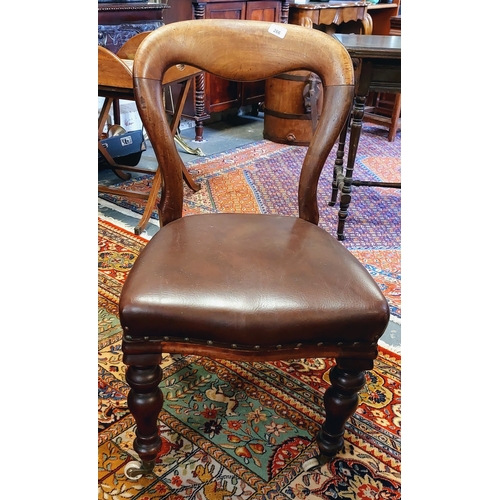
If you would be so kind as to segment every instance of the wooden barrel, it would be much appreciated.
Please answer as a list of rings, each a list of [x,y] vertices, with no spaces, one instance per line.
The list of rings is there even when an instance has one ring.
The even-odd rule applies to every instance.
[[[264,138],[278,143],[298,145],[308,145],[312,137],[316,119],[319,115],[321,108],[321,83],[317,76],[307,71],[294,71],[281,74],[266,80],[264,107],[264,129],[263,134]],[[309,102],[310,93],[311,89],[315,89],[316,96]],[[315,87],[311,82],[316,82]]]

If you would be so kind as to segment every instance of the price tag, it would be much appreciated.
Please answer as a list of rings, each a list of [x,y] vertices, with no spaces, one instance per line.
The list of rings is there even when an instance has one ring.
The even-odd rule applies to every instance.
[[[284,38],[286,34],[287,30],[284,26],[285,25],[276,24],[272,24],[269,28],[268,32],[280,38]]]

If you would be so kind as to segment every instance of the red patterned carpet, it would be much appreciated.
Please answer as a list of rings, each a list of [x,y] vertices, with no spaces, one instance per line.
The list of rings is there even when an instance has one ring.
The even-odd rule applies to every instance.
[[[121,288],[129,270],[147,241],[100,219],[98,225],[98,314],[99,322],[98,369],[99,397],[98,420],[98,499],[238,500],[263,499],[295,500],[300,499],[323,500],[340,499],[363,500],[401,499],[400,472],[401,385],[399,356],[381,348],[373,370],[367,373],[367,381],[358,410],[348,422],[345,447],[332,462],[315,471],[303,472],[300,465],[317,453],[314,437],[323,419],[322,397],[328,385],[328,372],[332,365],[331,360],[313,359],[267,363],[237,363],[192,356],[165,356],[162,367],[165,376],[161,386],[165,400],[159,419],[163,447],[152,476],[133,481],[124,476],[124,465],[137,458],[132,446],[134,423],[126,404],[128,388],[125,382],[120,346],[121,334],[117,306]],[[251,176],[249,181],[240,181],[239,186],[251,195]],[[242,195],[236,194],[226,200],[228,204],[241,203]],[[259,204],[253,194],[247,200]],[[214,398],[214,392],[221,393],[223,397]],[[243,175],[241,171],[234,169],[234,175]],[[203,202],[214,203],[208,196]],[[235,165],[227,163],[228,172]]]

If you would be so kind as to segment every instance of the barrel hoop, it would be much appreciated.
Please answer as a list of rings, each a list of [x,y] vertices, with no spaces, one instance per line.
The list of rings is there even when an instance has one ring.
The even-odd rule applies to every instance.
[[[294,119],[303,120],[311,120],[311,114],[300,114],[286,113],[277,111],[264,107],[263,112],[264,110],[264,115],[265,114],[279,118],[290,119],[290,120]]]

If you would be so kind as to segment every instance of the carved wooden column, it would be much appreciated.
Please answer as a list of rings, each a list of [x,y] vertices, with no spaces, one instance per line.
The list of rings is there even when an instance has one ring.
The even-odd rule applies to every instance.
[[[221,113],[230,109],[250,105],[256,110],[264,99],[264,82],[249,82],[241,83],[231,82],[211,75],[203,74],[196,78],[195,84],[194,99],[196,130],[196,140],[200,140],[199,130],[202,130],[202,121],[210,117],[211,113]],[[240,1],[234,0],[205,0],[201,1],[191,0],[191,11],[192,19],[198,20],[207,19],[248,19],[269,21],[279,23],[288,23],[289,5],[289,0],[246,0]],[[171,17],[177,21],[181,20],[181,13],[185,14],[185,0],[177,0],[172,5]]]
[[[209,118],[205,105],[205,99],[206,95],[205,88],[205,74],[204,72],[195,78],[195,141],[202,141],[203,123],[201,122],[205,119]],[[206,11],[206,3],[193,3],[193,19],[204,19]]]
[[[289,3],[287,0],[283,0],[285,1],[282,1],[281,12],[281,23],[287,24],[289,19]]]

